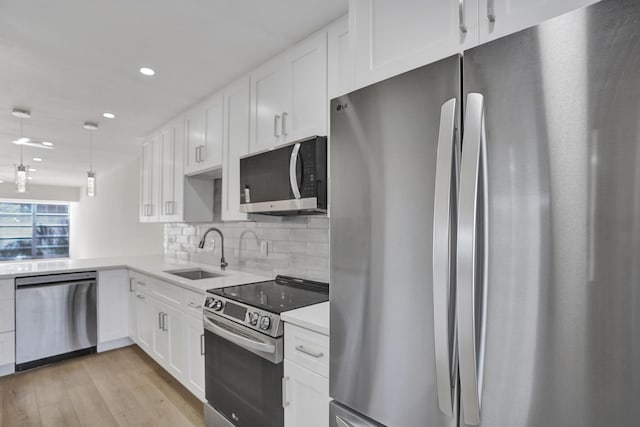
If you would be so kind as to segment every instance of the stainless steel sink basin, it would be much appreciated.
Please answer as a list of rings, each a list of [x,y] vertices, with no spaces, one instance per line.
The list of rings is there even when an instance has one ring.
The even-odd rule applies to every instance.
[[[186,269],[165,271],[163,272],[170,274],[191,280],[199,280],[219,277],[223,277],[224,274],[217,273],[205,270],[198,268],[193,269]]]

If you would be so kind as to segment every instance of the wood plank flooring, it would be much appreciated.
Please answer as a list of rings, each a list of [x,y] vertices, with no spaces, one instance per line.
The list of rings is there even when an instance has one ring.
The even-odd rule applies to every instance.
[[[140,349],[134,345],[125,348],[78,358],[18,374],[0,378],[0,427],[40,426],[44,427],[55,426],[65,427],[84,426],[100,427],[105,426],[204,426],[202,403]]]

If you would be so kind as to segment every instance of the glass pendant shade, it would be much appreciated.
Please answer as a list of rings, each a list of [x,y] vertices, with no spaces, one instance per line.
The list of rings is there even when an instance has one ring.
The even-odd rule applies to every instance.
[[[16,165],[15,172],[16,191],[19,193],[26,193],[28,184],[28,166],[22,164]]]
[[[87,174],[87,196],[90,197],[95,197],[96,195],[96,177],[95,172],[91,171],[90,170]]]

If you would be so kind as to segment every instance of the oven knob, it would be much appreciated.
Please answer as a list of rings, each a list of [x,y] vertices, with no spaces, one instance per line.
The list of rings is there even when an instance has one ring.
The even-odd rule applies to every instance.
[[[258,312],[253,312],[249,314],[249,321],[251,325],[256,326],[257,326],[259,318],[260,317]]]
[[[213,303],[212,308],[214,311],[218,311],[222,310],[222,309],[224,305],[222,301],[220,300],[215,300]]]
[[[265,331],[269,329],[271,325],[271,320],[269,317],[265,316],[263,316],[260,320],[260,329],[265,330]]]
[[[205,300],[204,306],[207,308],[211,308],[213,306],[214,298],[210,297],[207,297]]]

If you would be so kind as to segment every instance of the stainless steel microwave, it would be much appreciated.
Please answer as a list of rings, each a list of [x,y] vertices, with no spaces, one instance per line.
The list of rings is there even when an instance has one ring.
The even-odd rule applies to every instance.
[[[295,142],[289,145],[245,157],[240,160],[240,211],[248,213],[256,213],[276,215],[317,214],[326,213],[327,205],[327,138],[316,136],[311,138]]]

